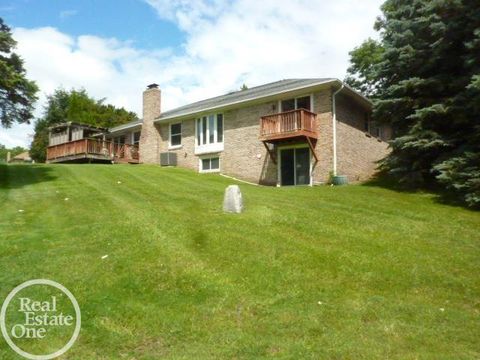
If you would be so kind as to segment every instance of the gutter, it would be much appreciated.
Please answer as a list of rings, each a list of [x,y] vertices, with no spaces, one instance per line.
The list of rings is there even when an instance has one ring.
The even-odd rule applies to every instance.
[[[333,176],[337,176],[337,139],[336,122],[337,124],[336,117],[336,96],[345,86],[345,85],[342,81],[342,86],[336,91],[332,94],[332,111],[333,115],[332,118],[333,140]]]
[[[141,127],[143,124],[143,118],[140,122],[140,120],[133,123],[128,123],[120,125],[107,129],[109,133],[113,133],[131,129],[136,127],[139,126]]]
[[[199,110],[195,110],[191,111],[181,114],[173,115],[169,116],[167,115],[163,117],[161,116],[154,119],[154,122],[158,122],[187,117],[205,112],[227,108],[233,106],[258,100],[261,100],[271,98],[276,98],[278,95],[287,94],[287,93],[310,88],[314,88],[319,86],[342,81],[335,79],[329,80],[318,82],[281,91],[271,94],[257,96],[241,100],[233,101],[220,105],[212,106]],[[174,111],[175,109],[170,110]]]
[[[178,120],[191,117],[191,116],[201,114],[205,112],[223,109],[250,102],[272,98],[273,100],[280,95],[300,90],[319,87],[323,85],[333,84],[337,83],[348,90],[362,101],[371,106],[372,102],[360,93],[338,79],[326,80],[328,81],[319,82],[282,91],[272,94],[258,96],[237,101],[233,101],[222,105],[212,106],[198,110],[189,111],[185,113],[161,116],[154,119],[154,123],[161,122],[167,122],[170,120]],[[174,111],[177,109],[173,109],[166,112]]]

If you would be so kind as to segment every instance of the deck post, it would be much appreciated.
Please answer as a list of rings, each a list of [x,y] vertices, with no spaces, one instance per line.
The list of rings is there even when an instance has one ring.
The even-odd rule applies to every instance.
[[[268,144],[264,141],[261,142],[264,144],[264,145],[274,164],[277,164],[277,160],[274,152],[273,150],[272,152],[268,146]]]
[[[307,137],[307,141],[311,151],[315,159],[315,163],[319,162],[318,161],[318,157],[316,153],[315,149],[311,140],[310,137]]]

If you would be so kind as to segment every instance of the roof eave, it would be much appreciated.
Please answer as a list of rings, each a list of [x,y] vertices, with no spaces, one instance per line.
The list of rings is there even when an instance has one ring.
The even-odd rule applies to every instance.
[[[125,126],[120,125],[116,127],[108,129],[108,132],[111,133],[120,132],[125,130],[129,130],[137,127],[141,127],[142,126],[142,122],[137,122],[137,123],[125,125]]]
[[[66,122],[53,125],[47,128],[50,130],[51,130],[64,127],[72,126],[79,127],[83,129],[97,130],[100,131],[106,131],[109,129],[99,127],[91,126],[93,125],[79,123],[70,121],[68,122]]]
[[[338,79],[336,79],[337,84],[339,89],[342,85],[342,83],[345,89],[346,89],[359,100],[365,104],[367,106],[371,108],[373,106],[373,102],[368,98],[358,91],[354,89],[350,86],[347,84],[343,82]]]
[[[244,100],[237,101],[217,106],[215,106],[182,114],[164,117],[160,116],[155,119],[154,122],[166,122],[172,120],[187,118],[210,111],[230,108],[239,105],[246,104],[260,100],[274,99],[280,95],[286,94],[300,90],[309,89],[313,89],[317,87],[331,84],[339,87],[343,84],[348,91],[370,107],[374,104],[361,93],[355,90],[345,83],[338,79],[330,79],[332,80],[320,81],[320,82],[298,87],[278,92],[273,94],[260,96]]]
[[[311,84],[277,92],[277,93],[255,97],[243,100],[237,101],[233,101],[229,103],[217,106],[206,108],[196,111],[192,111],[187,113],[176,115],[163,117],[161,116],[156,118],[153,122],[163,122],[168,120],[179,119],[190,117],[194,115],[203,113],[209,111],[229,108],[237,105],[246,104],[260,100],[274,99],[280,95],[305,89],[314,88],[322,85],[326,85],[341,80],[335,79],[333,80],[322,81],[315,83]]]

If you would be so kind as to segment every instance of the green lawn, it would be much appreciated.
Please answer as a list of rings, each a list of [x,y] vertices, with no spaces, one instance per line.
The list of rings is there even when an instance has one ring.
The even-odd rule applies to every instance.
[[[76,296],[82,311],[82,329],[79,339],[64,358],[79,359],[248,359],[269,358],[304,359],[480,359],[480,213],[436,203],[433,195],[401,193],[369,186],[274,188],[240,184],[247,210],[241,215],[224,214],[221,207],[225,186],[236,182],[216,175],[202,175],[186,170],[143,165],[54,165],[48,166],[0,165],[0,304],[15,286],[29,279],[46,278],[61,282]],[[0,359],[16,359],[13,352],[0,338]]]

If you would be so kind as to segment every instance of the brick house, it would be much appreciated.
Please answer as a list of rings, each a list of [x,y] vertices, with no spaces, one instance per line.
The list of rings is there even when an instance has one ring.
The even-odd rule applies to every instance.
[[[284,80],[236,92],[186,105],[166,112],[161,112],[161,91],[154,83],[143,93],[143,122],[140,140],[140,162],[158,164],[162,153],[176,153],[176,165],[201,172],[218,172],[251,182],[273,185],[313,184],[327,182],[334,171],[340,175],[346,175],[350,181],[366,180],[375,172],[376,161],[386,156],[390,131],[387,127],[374,127],[369,119],[372,102],[337,79],[326,78],[322,79],[296,79]]]
[[[179,166],[203,173],[216,172],[256,183],[272,185],[309,185],[327,182],[332,174],[344,175],[352,182],[366,180],[374,173],[377,161],[384,157],[388,152],[387,140],[392,136],[389,127],[377,127],[369,120],[372,102],[337,79],[331,78],[312,79],[288,79],[235,92],[186,105],[169,111],[161,112],[161,91],[156,84],[149,85],[143,94],[143,120],[138,121],[112,128],[104,135],[103,140],[110,141],[112,150],[126,147],[139,150],[135,162]]]

